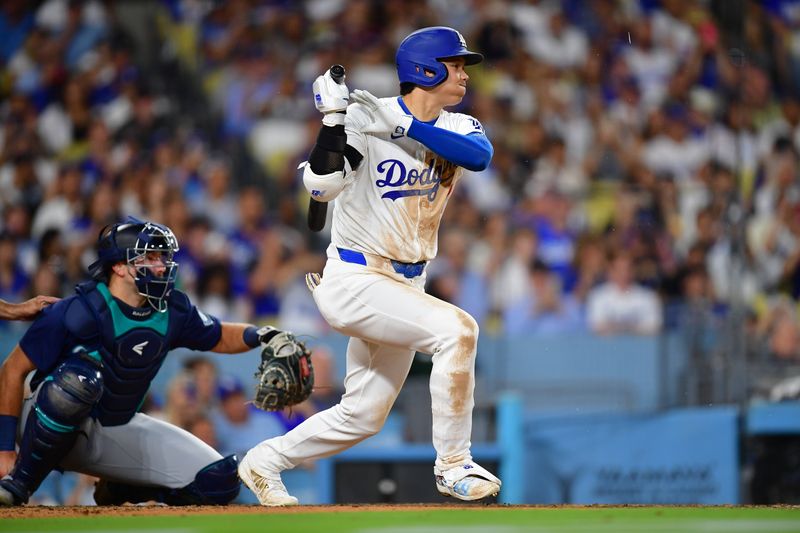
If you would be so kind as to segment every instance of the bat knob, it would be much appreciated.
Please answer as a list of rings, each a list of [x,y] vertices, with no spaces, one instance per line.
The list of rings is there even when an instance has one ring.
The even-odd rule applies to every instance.
[[[331,65],[330,70],[331,78],[337,83],[341,83],[345,76],[345,69],[342,65],[336,64],[332,66]]]

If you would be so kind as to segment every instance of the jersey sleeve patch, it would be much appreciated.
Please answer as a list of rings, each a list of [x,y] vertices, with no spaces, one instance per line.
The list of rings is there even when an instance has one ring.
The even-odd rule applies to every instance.
[[[464,135],[477,134],[485,135],[485,131],[480,121],[471,116],[464,114],[455,114],[455,130],[456,132]]]

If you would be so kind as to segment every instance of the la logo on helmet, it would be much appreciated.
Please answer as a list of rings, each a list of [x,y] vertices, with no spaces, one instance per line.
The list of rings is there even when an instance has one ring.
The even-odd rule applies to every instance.
[[[466,42],[464,38],[460,32],[456,30],[454,30],[458,36],[461,46],[463,46],[465,48],[467,47]]]

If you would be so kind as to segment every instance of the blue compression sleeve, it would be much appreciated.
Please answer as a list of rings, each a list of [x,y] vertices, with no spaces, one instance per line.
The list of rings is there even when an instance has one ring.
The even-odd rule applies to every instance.
[[[408,137],[418,141],[446,160],[472,171],[481,171],[488,167],[493,155],[493,147],[485,135],[478,133],[464,135],[430,125],[415,119],[407,133]]]

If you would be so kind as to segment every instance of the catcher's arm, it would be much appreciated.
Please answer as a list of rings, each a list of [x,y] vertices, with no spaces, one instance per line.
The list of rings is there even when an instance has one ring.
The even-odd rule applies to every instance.
[[[281,331],[271,326],[266,326],[259,328],[251,324],[239,323],[221,322],[221,333],[219,341],[211,350],[211,352],[233,354],[249,351],[255,348],[264,347],[267,342],[275,335],[281,332]]]
[[[239,323],[221,322],[221,333],[219,342],[210,350],[217,353],[223,353],[232,354],[245,352],[259,347],[261,343],[258,337],[258,328],[251,324]]]
[[[0,477],[6,476],[13,467],[16,457],[16,452],[14,446],[17,427],[23,400],[24,381],[28,373],[36,368],[35,366],[22,349],[17,345],[0,367],[0,418],[0,427],[4,430],[0,434]]]

